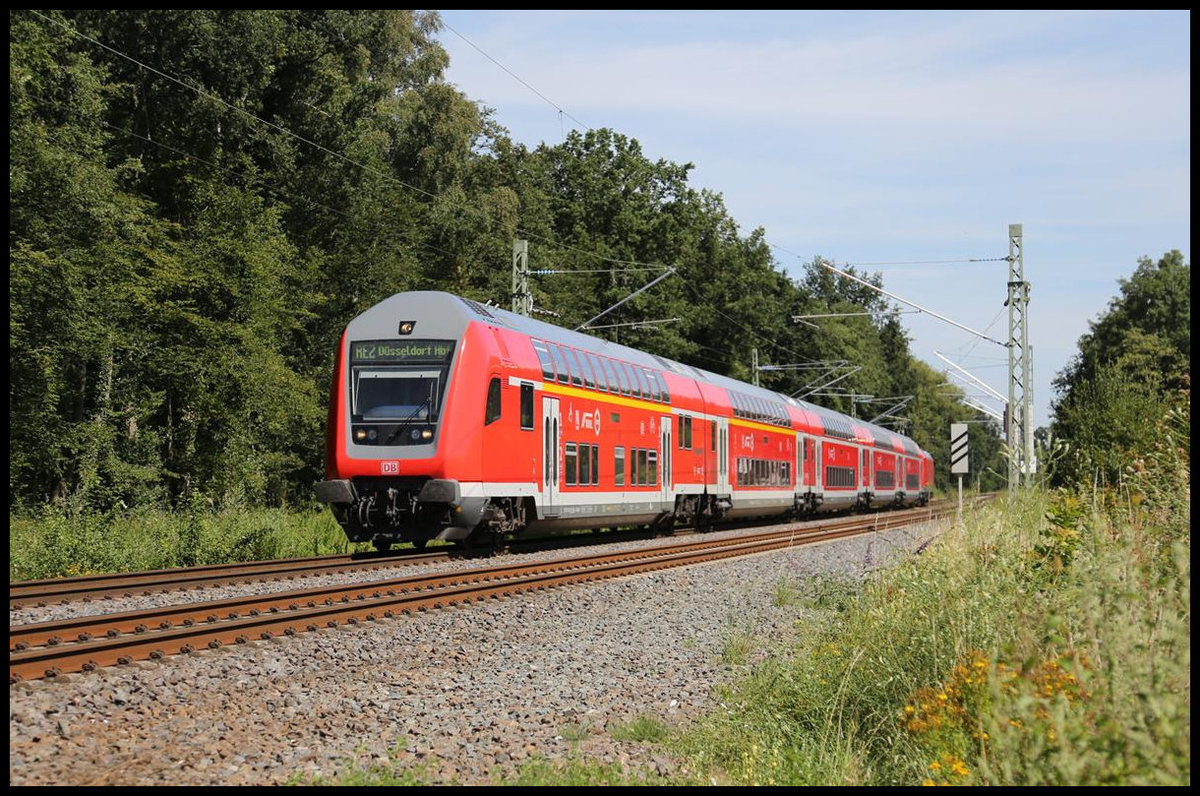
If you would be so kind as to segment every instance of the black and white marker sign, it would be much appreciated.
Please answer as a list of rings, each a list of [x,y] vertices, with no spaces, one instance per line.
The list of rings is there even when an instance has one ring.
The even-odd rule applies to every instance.
[[[951,423],[950,467],[951,474],[965,474],[969,473],[968,460],[968,424]]]

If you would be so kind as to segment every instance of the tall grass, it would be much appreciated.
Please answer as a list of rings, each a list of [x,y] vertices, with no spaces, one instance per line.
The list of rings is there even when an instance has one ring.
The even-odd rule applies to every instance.
[[[742,784],[1071,784],[1190,784],[1190,417],[1184,412],[1166,421],[1159,448],[1133,464],[1122,487],[1108,492],[1027,492],[1014,503],[982,510],[897,567],[876,572],[845,601],[823,600],[830,586],[810,583],[806,608],[824,607],[824,619],[798,645],[778,652],[722,696],[725,708],[683,735],[676,748],[710,780]]]
[[[243,508],[215,511],[198,502],[188,510],[170,513],[159,510],[124,511],[107,514],[74,514],[48,508],[32,516],[10,517],[9,569],[11,581],[111,572],[121,572],[266,559],[310,556],[350,551],[352,547],[329,511],[304,512],[259,508]]]

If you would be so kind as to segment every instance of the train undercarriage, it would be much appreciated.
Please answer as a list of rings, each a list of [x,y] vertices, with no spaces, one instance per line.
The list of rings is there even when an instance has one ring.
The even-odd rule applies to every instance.
[[[735,512],[731,496],[706,493],[676,496],[673,510],[635,517],[609,517],[578,521],[554,521],[539,517],[533,498],[465,496],[457,480],[416,478],[354,478],[318,484],[317,499],[330,503],[335,517],[351,542],[369,542],[383,552],[393,545],[408,542],[419,548],[436,539],[453,542],[462,546],[499,547],[508,535],[521,533],[532,527],[552,527],[560,531],[641,523],[660,533],[669,533],[679,526],[706,532],[732,516],[748,518],[753,516],[803,518],[826,512],[926,504],[925,492],[910,500],[899,493],[889,506],[884,506],[869,493],[863,492],[847,504],[824,503],[821,496],[812,492],[796,494],[791,507],[758,510],[746,508]]]

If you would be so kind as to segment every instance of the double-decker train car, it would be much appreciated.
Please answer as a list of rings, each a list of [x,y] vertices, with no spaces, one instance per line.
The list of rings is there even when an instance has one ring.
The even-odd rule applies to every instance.
[[[350,321],[336,351],[328,418],[325,479],[316,485],[317,499],[329,504],[351,541],[370,541],[383,550],[401,540],[421,545],[434,538],[458,541],[505,534],[635,525],[709,524],[721,518],[802,514],[870,506],[925,504],[934,486],[932,458],[911,440],[893,432],[769,390],[443,292],[412,292],[393,295]]]

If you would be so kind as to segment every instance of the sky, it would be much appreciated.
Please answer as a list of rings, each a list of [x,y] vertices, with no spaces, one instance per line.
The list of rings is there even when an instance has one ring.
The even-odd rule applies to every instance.
[[[883,275],[885,290],[1002,343],[1008,338],[1007,280],[1010,224],[1022,225],[1025,277],[1031,286],[1027,328],[1032,352],[1034,426],[1049,424],[1054,378],[1077,351],[1077,340],[1104,311],[1143,256],[1156,260],[1176,248],[1190,264],[1190,11],[443,11],[439,39],[451,58],[446,78],[527,147],[560,143],[571,130],[606,127],[638,141],[648,159],[694,164],[688,184],[718,193],[743,235],[762,227],[780,269],[797,278],[815,256]],[[913,353],[995,411],[1003,406],[936,356],[940,353],[1000,394],[1007,395],[1007,349],[924,312],[901,315]]]

